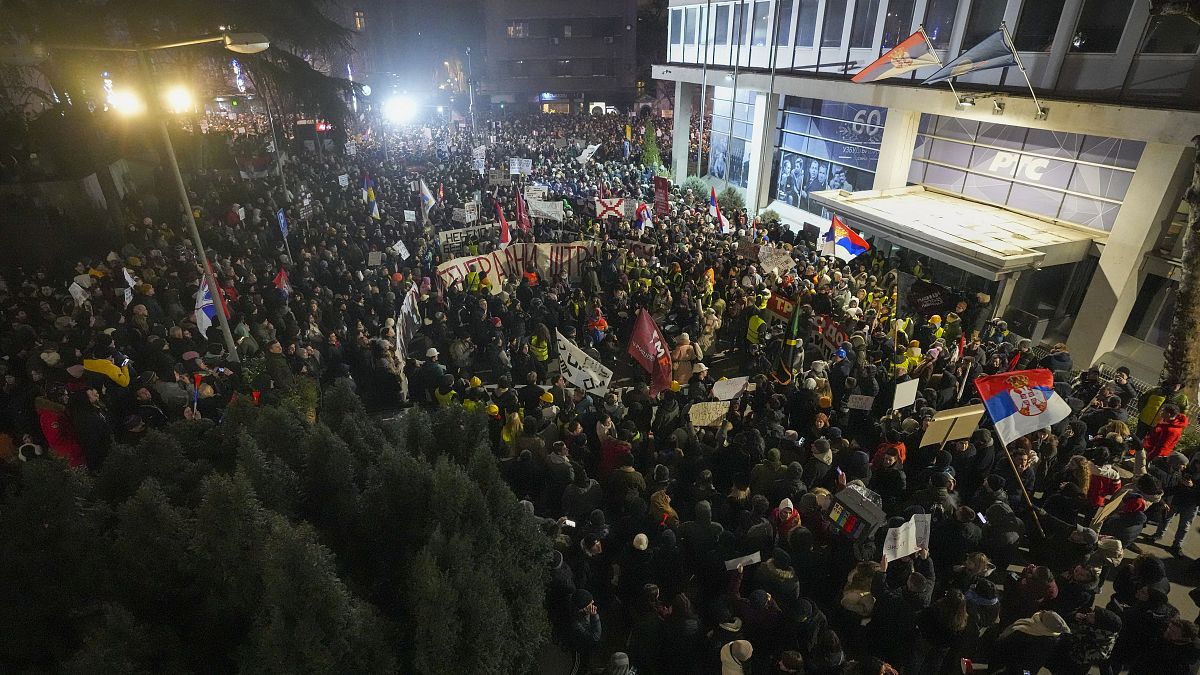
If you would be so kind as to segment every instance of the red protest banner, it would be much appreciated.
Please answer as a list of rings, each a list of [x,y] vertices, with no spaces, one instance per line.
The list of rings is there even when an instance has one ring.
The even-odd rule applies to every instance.
[[[630,340],[628,352],[637,362],[651,374],[650,395],[654,396],[671,387],[673,363],[664,337],[650,314],[643,308],[639,312]]]
[[[774,293],[768,300],[766,309],[773,314],[785,320],[789,320],[795,308],[795,302],[785,297],[778,293]]]
[[[669,200],[670,182],[667,178],[660,176],[653,177],[654,195],[654,211],[655,215],[667,215],[669,212]]]

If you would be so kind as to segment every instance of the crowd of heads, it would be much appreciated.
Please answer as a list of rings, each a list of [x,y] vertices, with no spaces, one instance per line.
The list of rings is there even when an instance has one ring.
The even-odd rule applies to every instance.
[[[14,463],[57,454],[82,470],[100,471],[113,443],[135,444],[146,431],[186,417],[218,424],[229,401],[243,395],[265,405],[301,387],[348,381],[371,411],[456,404],[489,418],[492,444],[507,482],[555,546],[546,604],[558,643],[605,672],[940,673],[958,669],[962,657],[988,663],[996,671],[1084,672],[1096,665],[1181,672],[1200,655],[1195,624],[1180,617],[1158,557],[1123,557],[1149,522],[1161,531],[1178,514],[1173,550],[1179,552],[1200,498],[1192,465],[1175,447],[1188,421],[1189,400],[1176,382],[1140,391],[1123,368],[1107,379],[1096,369],[1076,370],[1066,344],[1042,352],[991,317],[990,297],[952,291],[935,315],[913,311],[899,292],[902,276],[931,282],[915,258],[871,252],[847,263],[830,256],[795,227],[725,207],[726,228],[709,213],[709,194],[672,187],[668,207],[646,224],[592,216],[598,195],[653,203],[656,167],[641,164],[650,119],[609,116],[514,115],[480,121],[478,138],[457,127],[378,129],[356,138],[354,155],[293,145],[283,175],[245,181],[234,172],[194,172],[185,181],[217,284],[212,313],[226,311],[236,354],[231,353],[216,316],[205,322],[197,310],[201,271],[176,198],[151,186],[124,206],[136,216],[117,245],[59,269],[6,269],[0,303],[5,323],[2,425]],[[476,199],[486,220],[499,208],[512,220],[524,184],[538,184],[567,205],[565,219],[512,228],[516,242],[585,241],[595,245],[576,276],[505,278],[494,284],[477,274],[446,286],[436,268],[453,257],[498,248],[498,233],[471,238],[464,251],[447,251],[438,233],[463,226],[452,221],[453,208]],[[1038,367],[1050,370],[1073,414],[1053,426],[1005,445],[986,421],[967,438],[935,443],[924,437],[937,412],[977,402],[976,377]],[[663,329],[673,358],[669,387],[653,381],[626,351],[637,318],[644,311]],[[589,393],[559,372],[559,336],[615,371],[609,390]],[[931,520],[928,544],[894,561],[882,556],[884,535],[916,515]],[[691,408],[716,401],[714,385],[742,374],[751,379],[713,426],[692,425]],[[848,489],[876,505],[883,518],[851,536],[836,518]],[[497,186],[471,162],[477,146],[487,146],[486,169],[507,169],[509,156],[532,159],[533,171],[512,186]],[[892,411],[897,386],[916,380],[916,402]],[[401,306],[415,287],[419,322],[406,331]],[[768,270],[751,251],[760,247],[788,254]],[[422,181],[439,197],[426,216],[417,189]],[[649,130],[669,157],[669,124]],[[1100,584],[1113,582],[1113,602],[1095,607]],[[601,144],[592,161],[577,160],[589,144]],[[281,210],[290,228],[285,242],[276,214]]]

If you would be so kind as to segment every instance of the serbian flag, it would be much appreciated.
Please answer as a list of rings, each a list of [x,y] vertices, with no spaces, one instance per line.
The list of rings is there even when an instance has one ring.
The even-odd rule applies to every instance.
[[[373,188],[373,183],[368,174],[364,173],[362,187],[362,200],[364,204],[368,203],[370,194]]]
[[[842,222],[838,216],[834,215],[829,230],[825,233],[822,254],[836,257],[845,262],[849,262],[870,249],[869,243]]]
[[[713,216],[717,221],[720,233],[725,233],[729,227],[729,221],[722,215],[715,190],[712,186],[710,196],[709,215]]]
[[[642,307],[639,311],[630,339],[628,352],[651,376],[650,395],[654,396],[671,387],[673,365],[670,352],[667,348],[665,338],[648,311]]]
[[[645,203],[640,203],[636,211],[636,225],[638,229],[643,229],[647,226],[652,226],[652,215],[649,205]]]
[[[531,221],[526,207],[525,200],[518,189],[516,192],[516,208],[517,224],[523,231],[528,232],[531,230]]]
[[[1033,369],[975,378],[975,384],[983,400],[984,405],[1002,441],[1006,445],[1028,434],[1053,425],[1069,416],[1072,411],[1065,400],[1055,393],[1052,372],[1047,369]]]
[[[918,30],[878,59],[858,72],[851,80],[856,83],[873,82],[898,76],[923,67],[940,65],[940,61],[930,45],[922,30]]]
[[[500,234],[500,248],[502,249],[511,243],[511,238],[509,225],[503,213],[502,208],[499,201],[493,201],[497,217],[501,229]]]
[[[292,289],[286,269],[281,266],[273,281],[275,287],[289,297],[292,293]]]
[[[922,84],[935,83],[974,72],[1017,65],[1017,58],[1002,29],[997,31],[935,72],[923,81]]]
[[[439,203],[444,202],[444,191],[443,184],[439,182],[438,189],[438,195],[437,200]]]
[[[216,310],[211,291],[208,284],[207,276],[201,275],[195,299],[194,318],[199,334],[203,336],[212,325],[216,316]]]

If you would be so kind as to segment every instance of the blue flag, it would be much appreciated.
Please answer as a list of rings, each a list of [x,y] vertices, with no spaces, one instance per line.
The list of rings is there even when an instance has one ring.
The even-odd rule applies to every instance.
[[[285,216],[285,212],[283,208],[279,208],[276,214],[280,230],[285,240],[288,236],[289,230],[287,221]]]
[[[1016,56],[1010,47],[1002,30],[998,30],[975,46],[948,63],[923,81],[922,84],[929,84],[943,81],[970,73],[991,69],[1008,67],[1017,64]]]

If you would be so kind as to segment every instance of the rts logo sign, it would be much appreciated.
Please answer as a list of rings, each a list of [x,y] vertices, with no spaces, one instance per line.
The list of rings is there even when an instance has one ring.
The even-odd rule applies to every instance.
[[[992,173],[1009,177],[1022,179],[1034,182],[1040,182],[1050,165],[1050,160],[1042,158],[1025,157],[1023,162],[1021,154],[1005,151],[997,151],[990,163],[987,170]]]

